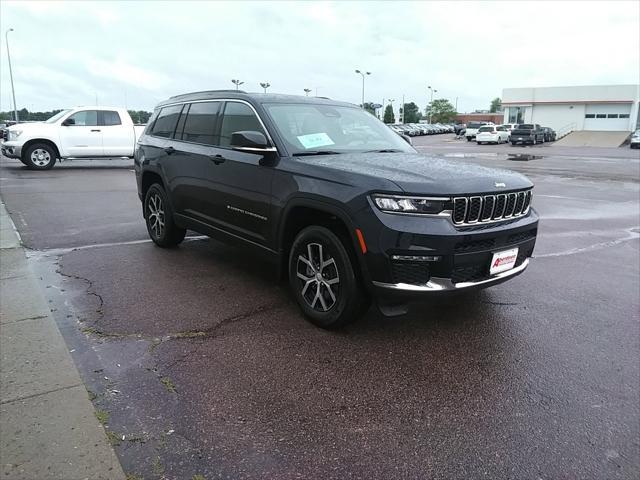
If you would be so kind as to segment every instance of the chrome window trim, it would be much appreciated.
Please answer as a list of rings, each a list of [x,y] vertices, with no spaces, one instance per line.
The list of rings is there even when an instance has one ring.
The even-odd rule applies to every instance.
[[[190,104],[199,103],[224,102],[230,102],[243,103],[250,107],[253,112],[256,116],[265,133],[266,133],[267,139],[272,146],[277,152],[277,146],[273,140],[264,122],[252,104],[245,100],[240,99],[222,98],[187,101],[183,101],[170,103],[165,104],[158,108],[161,110],[167,107]],[[214,148],[221,148],[231,150],[235,150],[227,146],[204,144],[195,142],[191,142],[180,139],[153,136],[155,135],[147,134],[155,138],[160,138],[165,140],[183,142],[197,145],[201,145]],[[218,114],[224,116],[224,110]]]

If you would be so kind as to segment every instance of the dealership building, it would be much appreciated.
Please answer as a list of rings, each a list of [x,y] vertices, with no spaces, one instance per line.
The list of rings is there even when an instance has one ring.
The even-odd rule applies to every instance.
[[[526,88],[507,88],[503,90],[502,103],[504,110],[504,123],[534,123],[553,128],[560,133],[574,131],[604,131],[631,132],[637,128],[639,119],[640,85],[608,85],[606,86],[581,86]]]

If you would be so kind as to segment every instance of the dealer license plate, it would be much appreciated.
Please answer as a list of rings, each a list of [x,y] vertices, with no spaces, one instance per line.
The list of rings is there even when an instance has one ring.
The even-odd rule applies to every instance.
[[[490,274],[493,275],[505,271],[512,269],[515,265],[517,259],[518,253],[518,248],[511,249],[494,253],[493,256],[490,267]]]

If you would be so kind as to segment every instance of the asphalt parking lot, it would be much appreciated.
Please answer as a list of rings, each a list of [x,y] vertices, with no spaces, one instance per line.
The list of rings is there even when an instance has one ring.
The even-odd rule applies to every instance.
[[[326,332],[307,324],[270,268],[261,259],[194,234],[176,250],[161,250],[148,242],[130,161],[69,161],[44,172],[28,171],[19,161],[0,159],[1,194],[41,277],[43,290],[97,408],[109,413],[108,428],[125,472],[146,478],[339,478],[637,478],[640,473],[640,280],[640,210],[639,205],[640,159],[636,150],[587,148],[480,146],[444,136],[414,138],[415,147],[422,153],[523,171],[535,182],[534,206],[542,217],[533,262],[524,274],[507,283],[477,293],[416,304],[405,318],[384,318],[372,309],[363,320],[340,332]]]

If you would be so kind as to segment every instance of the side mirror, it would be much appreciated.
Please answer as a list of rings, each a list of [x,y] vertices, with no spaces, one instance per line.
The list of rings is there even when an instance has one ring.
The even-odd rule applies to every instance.
[[[270,147],[264,134],[257,131],[240,131],[232,133],[231,138],[230,145],[233,149],[250,153],[262,153],[264,154],[277,151],[275,147]]]
[[[68,126],[75,125],[75,120],[72,118],[68,118],[62,122],[62,126]]]
[[[412,145],[412,141],[411,137],[408,136],[404,134],[400,134],[400,135],[403,139],[404,140],[410,145]]]

